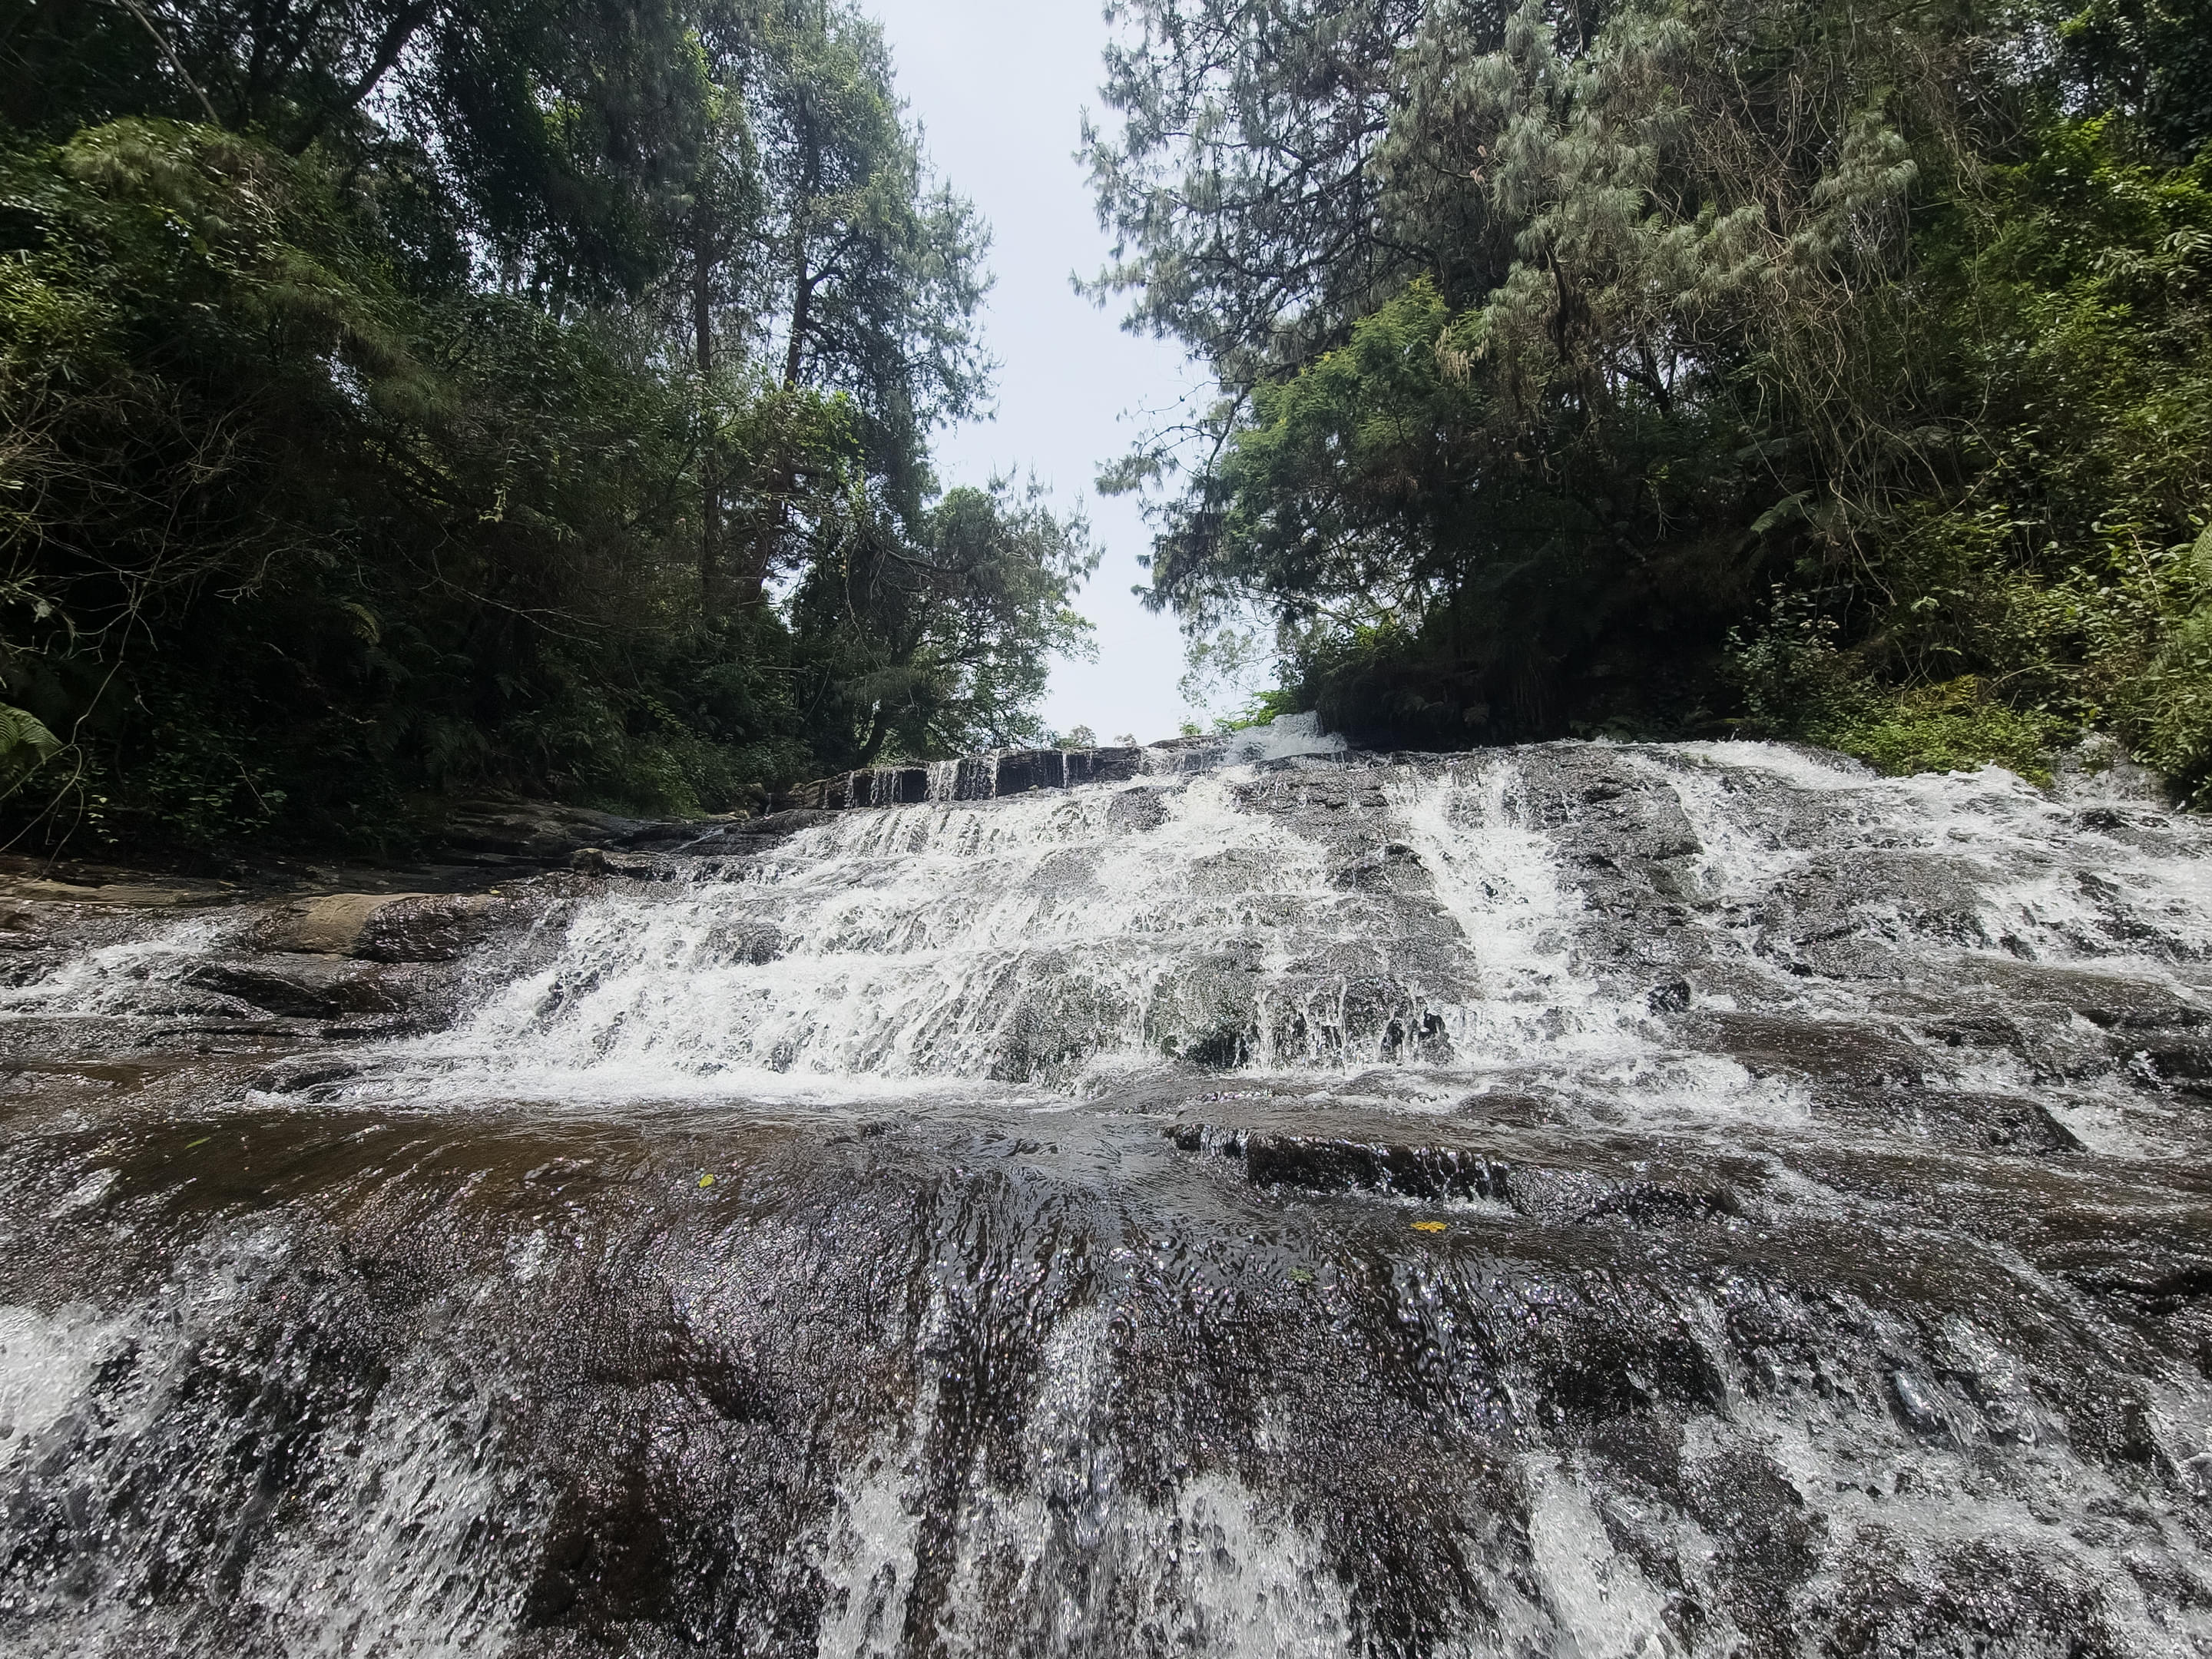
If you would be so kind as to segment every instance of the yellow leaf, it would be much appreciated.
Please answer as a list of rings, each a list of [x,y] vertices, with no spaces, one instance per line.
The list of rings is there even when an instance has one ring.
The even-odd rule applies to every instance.
[[[1448,1224],[1442,1221],[1431,1220],[1415,1221],[1412,1225],[1413,1230],[1427,1233],[1441,1233],[1446,1231]]]
[[[710,1173],[702,1176],[698,1184],[702,1188],[711,1187],[715,1182],[715,1176]]]

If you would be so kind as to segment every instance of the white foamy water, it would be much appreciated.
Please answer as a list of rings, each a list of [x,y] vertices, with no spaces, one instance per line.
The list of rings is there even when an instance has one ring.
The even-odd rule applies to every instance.
[[[1170,753],[1132,781],[849,811],[744,856],[667,859],[662,881],[613,882],[550,911],[531,949],[475,959],[471,1000],[443,1031],[378,1048],[360,1088],[426,1102],[743,1097],[799,1104],[996,1087],[1066,1098],[1173,1066],[1321,1080],[1390,1066],[1445,1099],[1534,1078],[1603,1112],[1800,1121],[1805,1101],[1788,1079],[1685,1046],[1662,1012],[1777,1012],[1873,1030],[1896,1017],[1900,986],[1994,976],[2021,963],[2112,975],[2195,1007],[2212,951],[2212,866],[2202,824],[2139,801],[2084,809],[2000,771],[1885,780],[1840,758],[1770,744],[1571,744],[1395,763],[1352,756],[1304,720]],[[217,915],[166,922],[143,940],[88,950],[0,998],[0,1014],[75,1018],[249,1009],[187,982],[208,955],[239,949],[239,922]],[[2109,1146],[2112,1112],[2143,1115],[2091,1079],[2051,1099]],[[2039,1073],[2002,1052],[1957,1061],[1951,1087],[2021,1088]]]
[[[0,989],[0,1019],[22,1016],[65,1019],[130,1018],[167,1012],[167,1004],[197,1012],[208,1006],[209,994],[186,988],[181,981],[211,952],[234,943],[243,925],[236,913],[217,912],[163,917],[143,937],[83,948],[65,957],[50,974]],[[174,988],[166,997],[157,988]]]
[[[2202,1378],[2201,1162],[2212,932],[2204,826],[2135,796],[2054,797],[1999,771],[1898,780],[1770,744],[1560,744],[1439,758],[1335,754],[1308,726],[1224,740],[1123,782],[848,811],[747,853],[612,862],[657,878],[548,884],[452,971],[463,1000],[437,1033],[287,1058],[218,1146],[198,1119],[236,1108],[234,1062],[137,1092],[103,1125],[70,1103],[0,1157],[23,1261],[0,1317],[0,1615],[8,1652],[400,1655],[720,1646],[845,1656],[1504,1654],[1606,1659],[1777,1651],[2162,1654],[2212,1650],[2196,1516],[2212,1474],[2212,1393]],[[195,975],[245,954],[244,911],[87,944],[0,1003],[21,1021],[125,1019],[196,996]]]
[[[0,1306],[0,1470],[4,1470],[17,1456],[33,1453],[45,1434],[68,1412],[88,1377],[124,1341],[124,1334],[87,1306],[65,1308],[49,1315],[25,1306]]]
[[[1698,849],[1677,860],[1679,957],[1702,963],[1705,1006],[1778,1006],[1832,1018],[1878,1018],[1869,988],[1848,975],[1807,975],[1775,941],[1809,907],[1890,953],[1895,973],[1928,974],[1947,960],[2088,962],[2153,978],[2181,998],[2197,995],[2179,968],[2212,952],[2212,907],[2196,826],[2146,809],[2166,848],[2086,835],[2069,809],[2006,773],[1891,780],[1778,745],[1726,744],[1493,752],[1417,766],[1261,765],[1009,798],[858,811],[794,836],[757,859],[696,864],[680,882],[614,890],[580,905],[546,964],[496,990],[457,1029],[391,1056],[434,1093],[593,1097],[732,1091],[782,1097],[963,1080],[1080,1091],[1106,1079],[1189,1059],[1263,1074],[1351,1073],[1382,1064],[1464,1084],[1535,1068],[1642,1111],[1802,1115],[1790,1088],[1711,1055],[1683,1055],[1623,976],[1587,873],[1615,862],[1554,805],[1556,756],[1616,763],[1651,787],[1639,811],[1677,814]]]
[[[1274,817],[1240,796],[1261,775],[1242,766],[1164,783],[1149,781],[983,803],[939,803],[860,811],[798,835],[749,866],[703,867],[687,883],[605,894],[568,919],[556,958],[496,993],[456,1031],[416,1046],[406,1058],[482,1091],[490,1071],[501,1092],[788,1091],[808,1081],[957,1079],[1080,1087],[1085,1077],[1183,1057],[1234,1035],[1237,1049],[1208,1056],[1256,1069],[1358,1068],[1389,1056],[1416,1064],[1423,1026],[1460,1052],[1502,1059],[1568,1042],[1618,1051],[1618,1033],[1567,964],[1560,928],[1579,903],[1556,879],[1540,836],[1517,823],[1510,766],[1475,775],[1394,779],[1389,807],[1358,809],[1317,836],[1300,814]],[[1386,818],[1408,838],[1369,885],[1377,829]]]

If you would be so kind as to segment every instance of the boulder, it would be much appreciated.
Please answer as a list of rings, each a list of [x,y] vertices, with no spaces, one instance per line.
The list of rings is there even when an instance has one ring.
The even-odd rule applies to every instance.
[[[413,1000],[412,990],[390,967],[334,956],[277,951],[249,957],[213,959],[197,965],[187,976],[191,983],[242,1000],[274,1015],[312,1018],[398,1014]]]
[[[483,862],[562,863],[582,847],[622,843],[634,836],[651,832],[656,826],[648,821],[554,803],[497,798],[464,804],[453,811],[443,832],[447,846]]]
[[[498,899],[488,894],[337,894],[279,904],[252,930],[249,941],[258,951],[345,957],[388,963],[450,961],[459,956],[480,930]]]

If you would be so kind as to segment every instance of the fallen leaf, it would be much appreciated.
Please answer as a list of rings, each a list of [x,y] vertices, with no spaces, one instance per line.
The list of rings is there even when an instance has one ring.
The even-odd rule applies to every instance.
[[[185,1150],[190,1150],[206,1144],[212,1139],[213,1136],[204,1136],[199,1139],[186,1144]]]
[[[698,1184],[702,1188],[713,1186],[716,1178],[712,1173],[702,1176]]]
[[[1441,1233],[1446,1231],[1448,1224],[1442,1221],[1431,1220],[1415,1221],[1412,1225],[1413,1230],[1427,1233]]]

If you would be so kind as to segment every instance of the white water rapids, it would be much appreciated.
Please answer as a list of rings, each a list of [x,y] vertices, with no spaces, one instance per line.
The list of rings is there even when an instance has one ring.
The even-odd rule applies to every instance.
[[[782,1659],[1512,1655],[1512,1659],[2183,1659],[2212,1639],[2212,832],[2118,771],[2040,789],[2001,770],[1887,780],[1838,757],[1778,745],[1567,744],[1449,756],[1358,756],[1298,726],[1154,756],[1127,781],[915,804],[789,815],[516,884],[454,957],[302,948],[273,900],[157,921],[58,906],[1,994],[0,1348],[0,1655],[552,1658],[773,1654]],[[418,1004],[362,1020],[252,1000],[408,991]]]
[[[438,1099],[807,1098],[988,1081],[1091,1095],[1196,1052],[1252,1079],[1352,1077],[1389,1064],[1415,1097],[1444,1098],[1542,1070],[1556,1086],[1625,1110],[1802,1116],[1791,1085],[1685,1046],[1647,994],[1684,975],[1698,1011],[1765,1010],[1852,1024],[1893,1017],[1903,982],[2023,961],[2148,979],[2194,1006],[2212,946],[2212,884],[2201,830],[2136,801],[2104,812],[2119,831],[2083,828],[2083,810],[1999,772],[1891,780],[1778,745],[1729,744],[1581,750],[1680,819],[1687,836],[1660,851],[1680,902],[1659,939],[1624,940],[1602,925],[1579,830],[1530,793],[1546,751],[1494,752],[1376,769],[1310,759],[976,803],[936,803],[846,812],[751,856],[670,862],[667,881],[629,883],[549,913],[512,981],[491,987],[453,1028],[383,1053],[377,1083]],[[1878,958],[1847,977],[1807,974],[1804,933],[1846,935]],[[2066,1091],[2060,1109],[2114,1115],[2133,1097],[2092,1080]],[[2021,1062],[1993,1058],[1967,1081],[1980,1090],[2027,1083]]]

